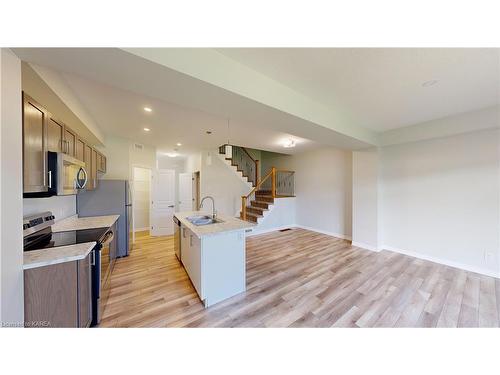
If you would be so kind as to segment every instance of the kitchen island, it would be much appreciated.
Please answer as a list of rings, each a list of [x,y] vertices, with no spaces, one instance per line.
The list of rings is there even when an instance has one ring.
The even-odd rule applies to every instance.
[[[246,264],[245,239],[246,231],[250,230],[255,224],[231,217],[219,215],[216,222],[197,226],[194,217],[211,216],[204,212],[198,211],[187,211],[173,214],[181,223],[180,230],[181,261],[189,276],[194,287],[203,303],[207,307],[245,291],[246,287]]]

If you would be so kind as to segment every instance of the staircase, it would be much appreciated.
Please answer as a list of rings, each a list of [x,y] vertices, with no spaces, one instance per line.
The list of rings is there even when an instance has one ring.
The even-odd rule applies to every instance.
[[[276,199],[294,196],[294,172],[280,169],[273,167],[270,170],[263,178],[259,179],[259,160],[255,160],[245,148],[227,144],[219,147],[219,153],[229,165],[235,168],[235,172],[241,175],[242,178],[251,185],[250,192],[246,195],[242,196],[242,207],[240,213],[240,218],[247,221],[253,222],[258,224],[273,207]]]

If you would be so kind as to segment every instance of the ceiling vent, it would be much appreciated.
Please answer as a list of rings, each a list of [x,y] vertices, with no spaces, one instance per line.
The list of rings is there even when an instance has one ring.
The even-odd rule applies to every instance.
[[[142,151],[144,147],[142,144],[134,143],[134,149],[137,151]]]

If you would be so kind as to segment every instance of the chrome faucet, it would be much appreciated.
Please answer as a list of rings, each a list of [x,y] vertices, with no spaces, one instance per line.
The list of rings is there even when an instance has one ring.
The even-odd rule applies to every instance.
[[[209,196],[204,196],[206,197],[203,197],[200,203],[199,208],[199,209],[203,208],[203,203],[206,198],[211,199],[212,203],[213,212],[212,213],[212,218],[215,219],[216,219],[217,213],[215,209],[215,202],[213,197]]]

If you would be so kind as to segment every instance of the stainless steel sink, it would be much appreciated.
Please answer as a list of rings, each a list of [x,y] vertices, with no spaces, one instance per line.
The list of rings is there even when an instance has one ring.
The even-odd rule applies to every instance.
[[[209,225],[212,224],[221,223],[224,221],[215,218],[215,219],[208,215],[200,215],[196,216],[192,216],[185,218],[194,225],[199,226]]]

